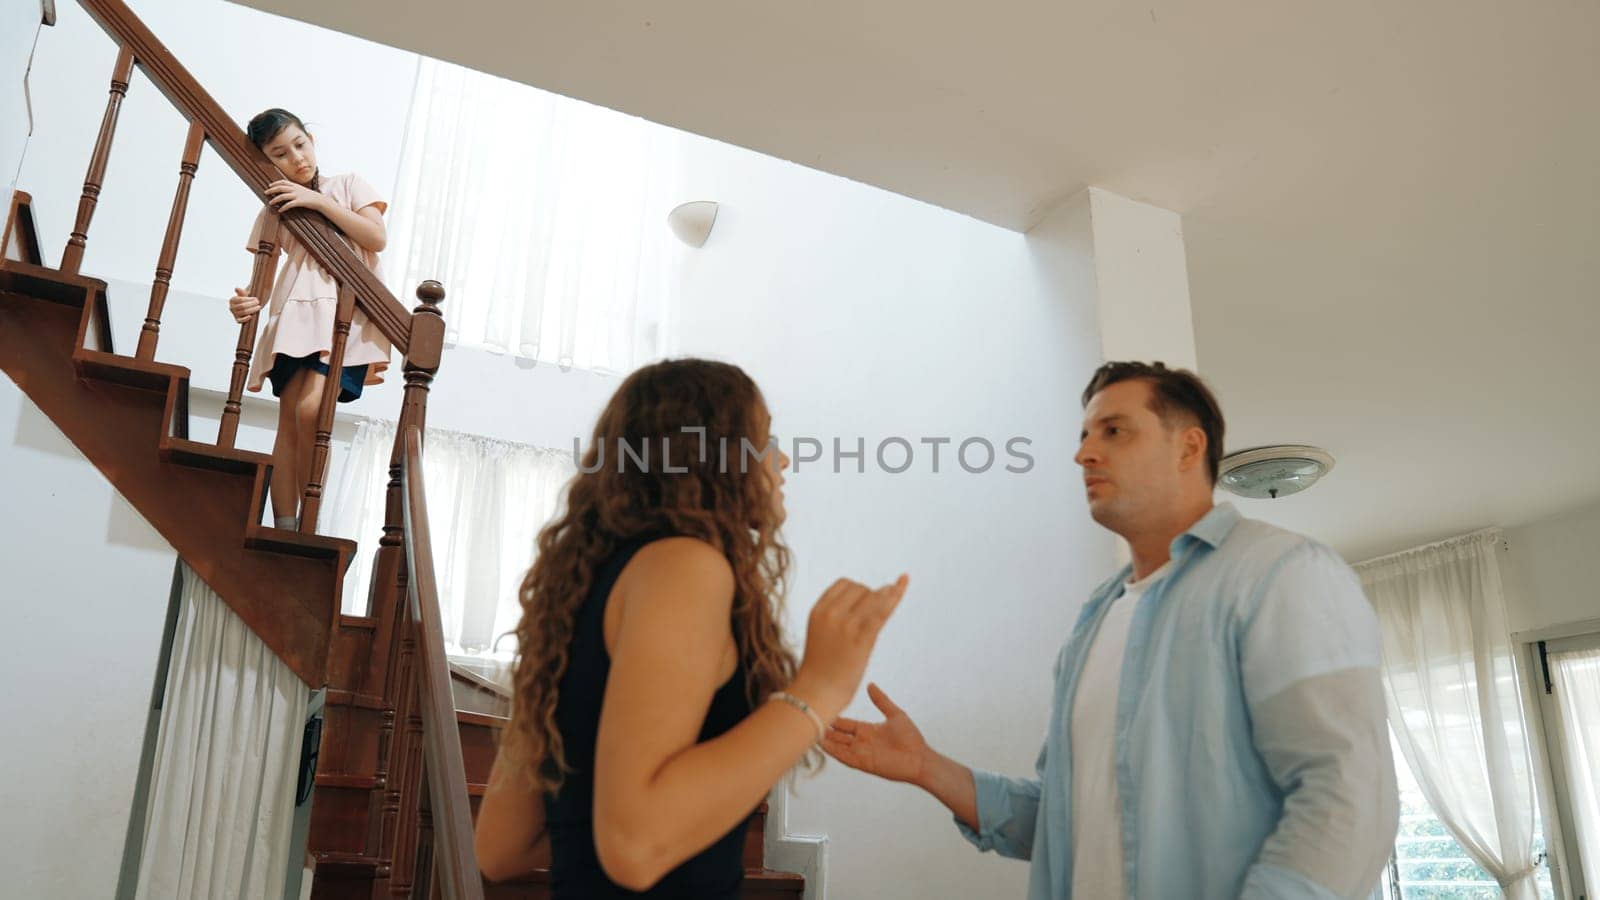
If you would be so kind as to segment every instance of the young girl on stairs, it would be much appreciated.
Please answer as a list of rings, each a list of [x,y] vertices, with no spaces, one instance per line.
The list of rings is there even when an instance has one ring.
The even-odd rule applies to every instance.
[[[273,454],[272,507],[277,528],[298,528],[298,502],[311,478],[317,415],[328,371],[337,307],[338,284],[286,227],[279,227],[276,241],[286,258],[268,300],[266,324],[259,336],[247,387],[258,392],[267,379],[281,405]],[[371,185],[354,174],[323,176],[318,169],[314,139],[297,116],[276,107],[254,117],[246,126],[249,138],[285,176],[267,188],[269,210],[311,209],[322,214],[370,269],[381,276],[377,254],[386,246],[383,215],[388,205]],[[390,343],[359,309],[351,322],[340,379],[339,403],[358,399],[365,385],[380,383],[389,361]],[[262,300],[237,287],[228,307],[237,321],[246,323],[262,309]],[[269,216],[266,206],[257,217],[245,248],[255,254]]]

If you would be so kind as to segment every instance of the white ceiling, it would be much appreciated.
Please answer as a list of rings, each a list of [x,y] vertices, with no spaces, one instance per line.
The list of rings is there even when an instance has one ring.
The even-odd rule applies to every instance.
[[[1588,0],[1295,3],[1055,2],[912,0],[788,3],[587,0],[577,5],[515,0],[245,0],[249,5],[482,69],[871,184],[1015,229],[1027,229],[1062,199],[1091,184],[1180,212],[1184,218],[1199,359],[1231,418],[1229,449],[1282,441],[1322,444],[1340,459],[1335,472],[1312,492],[1278,501],[1240,501],[1245,511],[1320,536],[1354,559],[1490,524],[1513,525],[1600,498],[1600,369],[1600,250],[1600,5]]]

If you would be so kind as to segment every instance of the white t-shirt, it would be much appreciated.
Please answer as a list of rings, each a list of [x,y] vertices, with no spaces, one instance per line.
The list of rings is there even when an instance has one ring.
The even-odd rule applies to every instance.
[[[1131,620],[1139,598],[1170,570],[1170,561],[1140,581],[1127,583],[1121,595],[1111,601],[1088,648],[1071,707],[1071,725],[1072,897],[1087,900],[1106,900],[1126,897],[1119,797],[1116,779],[1115,725],[1121,671]]]

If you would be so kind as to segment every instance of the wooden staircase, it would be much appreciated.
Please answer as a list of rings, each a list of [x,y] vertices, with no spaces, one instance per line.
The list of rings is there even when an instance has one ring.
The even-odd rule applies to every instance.
[[[421,662],[414,615],[408,611],[400,509],[383,540],[373,594],[380,607],[372,618],[339,614],[343,579],[357,546],[346,540],[261,525],[273,469],[269,456],[190,439],[188,369],[114,353],[104,282],[44,265],[29,195],[18,191],[10,200],[0,258],[0,367],[246,624],[311,688],[329,688],[319,759],[335,763],[334,773],[317,776],[312,815],[318,827],[307,847],[315,858],[328,860],[326,876],[318,863],[318,896],[408,897],[411,876],[426,884],[432,870],[426,863],[405,870],[406,892],[390,890],[396,847],[416,853],[419,823],[427,823],[422,739]],[[347,828],[343,813],[352,797],[381,813],[386,829]],[[351,871],[362,875],[360,893],[335,894],[328,890],[350,882]],[[376,772],[364,778],[337,774],[364,764]],[[398,719],[407,726],[397,740],[392,724]],[[461,794],[462,820],[468,816],[464,782]],[[482,889],[474,866],[471,880]],[[470,827],[461,838],[470,847]],[[443,666],[442,641],[436,655]]]
[[[321,685],[345,569],[356,548],[350,541],[260,526],[271,472],[268,456],[189,440],[188,369],[114,354],[112,349],[105,283],[42,266],[27,195],[19,192],[12,202],[8,240],[29,258],[0,260],[0,366],[191,566],[304,682]]]
[[[307,851],[316,862],[312,896],[318,900],[401,898],[548,898],[548,871],[506,884],[484,884],[473,859],[471,825],[492,764],[505,696],[481,679],[451,678],[445,659],[421,474],[427,393],[443,351],[442,287],[430,281],[417,288],[422,304],[409,312],[378,282],[320,216],[300,209],[284,213],[276,225],[291,232],[340,284],[331,364],[337,368],[353,311],[362,311],[404,356],[405,397],[389,474],[386,519],[374,559],[368,616],[340,613],[343,578],[357,548],[354,542],[315,534],[315,513],[296,531],[261,526],[272,474],[270,457],[233,447],[256,322],[243,326],[233,362],[233,381],[215,444],[190,435],[189,370],[155,360],[163,306],[202,144],[208,144],[259,198],[276,173],[212,99],[121,0],[78,0],[119,46],[108,102],[69,242],[57,268],[46,265],[28,194],[10,197],[0,246],[0,367],[245,623],[310,687],[327,689]],[[113,348],[106,283],[79,273],[121,106],[137,65],[189,122],[189,135],[144,326],[132,356]],[[804,878],[763,868],[764,804],[747,827],[743,898],[770,900],[802,896]],[[333,418],[334,391],[324,393],[317,435],[318,462],[302,508],[317,508]],[[278,253],[273,232],[259,246],[250,285],[256,296],[268,296]]]

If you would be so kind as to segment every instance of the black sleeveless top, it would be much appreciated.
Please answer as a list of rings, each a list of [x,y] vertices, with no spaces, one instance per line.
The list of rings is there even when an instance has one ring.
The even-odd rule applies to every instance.
[[[658,537],[640,537],[624,544],[603,564],[576,619],[566,670],[559,685],[556,717],[570,771],[557,795],[546,795],[545,805],[552,857],[552,893],[555,900],[609,900],[613,898],[679,898],[689,900],[737,900],[743,876],[742,851],[748,818],[697,855],[667,874],[647,892],[639,893],[618,886],[605,875],[598,861],[593,830],[594,766],[597,733],[611,660],[604,641],[603,621],[607,599],[624,566],[641,547]],[[714,694],[697,741],[704,742],[725,733],[752,712],[745,690],[745,668],[741,660],[732,678]]]

